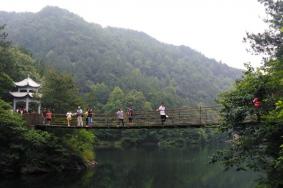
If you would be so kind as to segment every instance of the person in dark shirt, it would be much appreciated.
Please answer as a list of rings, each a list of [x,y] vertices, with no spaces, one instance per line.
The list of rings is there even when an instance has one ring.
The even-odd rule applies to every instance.
[[[45,107],[42,112],[43,124],[47,123],[46,122],[46,117],[47,109]]]
[[[88,119],[87,123],[88,121],[88,126],[91,126],[93,122],[93,110],[90,108],[88,108],[87,119]]]
[[[127,111],[128,120],[130,124],[133,124],[134,113],[133,108],[134,107],[130,106]]]

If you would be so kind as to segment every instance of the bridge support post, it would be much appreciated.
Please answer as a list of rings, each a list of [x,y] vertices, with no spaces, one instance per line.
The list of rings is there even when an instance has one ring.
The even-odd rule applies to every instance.
[[[199,109],[200,121],[200,125],[202,125],[202,109],[200,105]]]
[[[205,123],[208,124],[208,117],[207,110],[209,109],[206,109],[205,112],[205,116],[206,120],[205,118]]]
[[[109,128],[108,118],[106,118],[106,126]]]

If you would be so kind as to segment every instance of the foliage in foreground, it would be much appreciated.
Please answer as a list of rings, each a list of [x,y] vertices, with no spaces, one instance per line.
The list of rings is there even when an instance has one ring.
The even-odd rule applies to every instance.
[[[93,137],[91,133],[87,134],[82,132],[72,134],[70,138],[62,139],[45,131],[34,130],[27,127],[22,119],[19,115],[12,112],[10,106],[2,100],[0,100],[0,170],[0,174],[13,173],[33,173],[54,171],[73,170],[82,169],[86,167],[86,161],[93,160],[94,156],[91,149],[88,144],[92,144]]]
[[[220,102],[223,106],[222,113],[224,122],[221,127],[223,131],[228,131],[234,137],[230,149],[219,153],[215,156],[214,160],[220,160],[224,163],[226,167],[231,167],[236,166],[238,170],[242,170],[250,168],[257,171],[265,171],[267,174],[270,181],[276,184],[282,184],[282,177],[283,173],[282,168],[282,149],[283,139],[282,134],[283,130],[282,123],[283,121],[282,116],[281,95],[274,95],[275,92],[279,92],[278,85],[270,84],[270,75],[261,73],[257,71],[255,72],[247,71],[244,78],[240,81],[237,82],[234,90],[223,94],[221,97]],[[263,103],[261,108],[259,109],[254,108],[252,101],[255,96],[260,97]],[[261,121],[254,124],[243,124],[244,121]]]
[[[269,56],[262,67],[256,70],[249,66],[242,79],[237,82],[233,90],[222,94],[219,100],[223,107],[222,112],[223,121],[222,130],[231,133],[233,136],[231,146],[229,149],[221,151],[213,157],[212,161],[222,161],[228,169],[230,167],[235,167],[239,170],[252,169],[252,170],[264,172],[267,176],[259,182],[259,187],[270,187],[274,188],[283,186],[283,114],[283,43],[282,39],[283,33],[283,1],[259,0],[266,6],[266,11],[269,17],[267,21],[270,25],[270,30],[262,34],[249,34],[246,40],[250,42],[252,48],[258,53],[264,53]],[[252,102],[255,97],[259,98],[263,105],[259,108],[255,108]],[[251,120],[258,121],[255,123],[243,123]]]

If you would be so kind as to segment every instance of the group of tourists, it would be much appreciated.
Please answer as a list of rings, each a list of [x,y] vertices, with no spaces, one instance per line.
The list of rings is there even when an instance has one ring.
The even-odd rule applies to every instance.
[[[77,126],[82,126],[84,125],[83,120],[84,116],[85,118],[86,126],[93,126],[93,120],[94,110],[90,108],[87,109],[86,112],[83,113],[83,111],[81,107],[79,105],[76,113],[69,112],[68,111],[66,115],[67,119],[68,126],[70,126],[70,121],[71,123],[72,116],[76,116],[77,118]],[[119,126],[121,123],[123,127],[124,125],[124,113],[122,109],[120,108],[116,113],[118,121],[119,121]],[[127,110],[127,116],[130,124],[132,124],[133,120],[134,112],[132,107],[129,107]]]
[[[70,111],[66,113],[66,118],[68,127],[69,126],[71,126],[71,121],[74,115],[76,117],[77,121],[77,126],[80,127],[84,126],[84,119],[85,121],[85,125],[88,126],[94,126],[93,121],[94,111],[92,108],[88,108],[84,113],[80,106],[79,105],[75,113],[73,113]],[[127,108],[126,115],[124,112],[120,107],[116,113],[116,115],[118,122],[119,127],[120,125],[125,126],[124,117],[127,116],[129,125],[133,125],[134,116],[135,116],[134,110],[132,106],[131,106]],[[50,109],[48,109],[44,108],[42,112],[43,124],[51,124],[52,117],[52,113]],[[160,112],[161,124],[164,125],[164,121],[165,123],[167,117],[168,117],[165,112],[165,107],[163,103],[161,103],[161,105],[155,110]]]
[[[83,126],[83,117],[86,117],[85,122],[86,122],[86,126],[88,126],[92,125],[93,121],[93,113],[94,113],[92,108],[88,108],[84,114],[82,109],[79,105],[75,113],[70,112],[70,111],[66,113],[66,118],[68,127],[69,126],[71,126],[71,121],[73,116],[76,116],[77,118],[77,126]],[[42,114],[43,124],[51,124],[52,117],[53,115],[50,109],[43,108]]]
[[[27,111],[25,107],[20,107],[16,109],[15,112],[21,115],[26,114],[35,114],[38,113],[34,110],[32,109],[28,110]]]
[[[121,107],[116,113],[116,114],[118,121],[119,125],[125,126],[124,121],[124,113]],[[133,124],[134,112],[133,107],[131,106],[127,108],[127,112],[128,122],[131,126]]]
[[[83,121],[85,116],[85,125],[88,126],[92,126],[93,124],[93,120],[94,110],[92,108],[88,108],[84,113],[82,109],[79,105],[76,112],[77,113],[67,112],[66,115],[67,125],[70,126],[71,126],[71,124],[72,116],[76,116],[77,120],[77,126],[81,126],[81,128],[84,124]]]
[[[18,113],[22,115],[22,114],[26,114],[27,112],[26,108],[22,107],[18,108],[16,110],[17,114]]]
[[[155,110],[158,111],[159,111],[161,120],[161,125],[164,125],[165,122],[168,117],[168,116],[165,111],[166,109],[163,102],[162,102],[160,106]],[[124,125],[124,113],[122,109],[121,108],[116,112],[117,118],[119,121],[119,125],[125,126]],[[130,125],[133,124],[134,112],[132,107],[129,107],[127,110],[128,121]]]

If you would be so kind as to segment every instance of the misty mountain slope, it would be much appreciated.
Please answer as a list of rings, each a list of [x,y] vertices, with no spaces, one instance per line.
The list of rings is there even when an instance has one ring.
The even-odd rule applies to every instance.
[[[60,70],[72,73],[84,92],[87,88],[86,85],[92,83],[99,83],[103,82],[111,87],[118,86],[126,90],[135,89],[143,92],[147,98],[152,98],[154,91],[165,92],[170,92],[178,97],[183,103],[190,104],[196,104],[202,102],[208,104],[212,104],[218,93],[230,87],[234,80],[241,76],[241,71],[207,58],[198,52],[186,46],[176,46],[162,43],[144,33],[131,30],[111,27],[104,28],[97,24],[89,23],[85,21],[80,17],[66,10],[55,7],[47,7],[36,13],[14,13],[0,12],[0,24],[7,24],[7,30],[9,34],[9,39],[15,43],[26,48],[32,52],[35,57],[43,62],[56,67]]]

